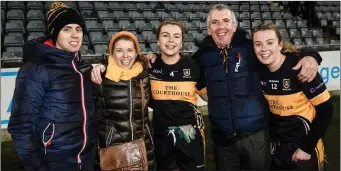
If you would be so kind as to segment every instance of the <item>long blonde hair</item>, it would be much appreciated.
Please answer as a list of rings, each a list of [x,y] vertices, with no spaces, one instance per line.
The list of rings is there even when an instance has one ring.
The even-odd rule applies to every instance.
[[[285,42],[283,39],[283,37],[280,32],[278,28],[275,24],[271,23],[263,23],[253,28],[252,34],[252,38],[256,32],[261,31],[267,30],[271,30],[275,31],[277,37],[279,42],[278,43],[284,42],[283,43],[283,50],[282,48],[281,53],[299,53],[301,51],[302,47],[294,45],[293,44],[289,42]]]

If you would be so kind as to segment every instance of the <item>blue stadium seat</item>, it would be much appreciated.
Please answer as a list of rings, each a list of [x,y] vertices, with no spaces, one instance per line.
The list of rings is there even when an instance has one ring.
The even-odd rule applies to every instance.
[[[99,45],[94,45],[94,53],[97,54],[103,54],[108,53],[108,46],[106,45],[101,44]]]
[[[260,9],[259,5],[251,5],[250,7],[250,11],[255,12],[259,12],[260,10]]]
[[[323,33],[322,29],[312,29],[312,33],[313,37],[322,38],[323,38]]]
[[[293,18],[292,14],[289,12],[284,12],[283,14],[283,18],[287,20],[289,19],[292,20]]]
[[[160,51],[158,46],[157,43],[150,43],[150,48],[152,52],[159,52]]]
[[[9,1],[8,3],[7,1],[7,6],[8,10],[12,10],[15,9],[24,11],[25,9],[25,2],[23,1]]]
[[[272,14],[272,18],[275,19],[282,19],[283,18],[281,12],[275,11],[277,12],[273,12]]]
[[[190,22],[186,21],[185,23],[184,21],[185,30],[190,31],[197,31],[198,30],[198,26],[193,22]]]
[[[152,39],[153,33],[152,31],[142,31],[141,34],[144,38],[144,40],[148,41],[148,42]]]
[[[23,56],[23,51],[21,47],[21,49],[19,48],[14,48],[16,49],[15,52],[7,51],[2,53],[2,54],[1,58],[3,59],[18,58],[22,58]],[[7,61],[3,61],[1,62],[5,62]]]
[[[309,38],[313,37],[312,32],[307,28],[302,28],[300,29],[301,33],[301,36],[304,38]]]
[[[262,19],[265,20],[271,20],[272,18],[271,13],[269,12],[262,12]],[[262,9],[261,11],[263,11]]]
[[[88,37],[85,33],[85,35],[83,35],[83,39],[82,44],[83,45],[89,46],[90,42]]]
[[[279,30],[281,34],[284,39],[289,39],[290,38],[288,33],[286,29],[281,29]]]
[[[156,27],[152,27],[154,26],[150,23],[143,23],[145,24],[141,24],[139,27],[139,31],[141,32],[146,31],[152,31],[153,32],[155,28]]]
[[[252,12],[251,15],[251,20],[260,20],[261,18],[261,13],[259,12]]]
[[[317,45],[317,42],[315,41],[311,38],[304,38],[304,41],[306,45],[310,46]]]
[[[307,28],[308,27],[307,22],[307,20],[298,20],[297,23],[298,28]]]
[[[117,13],[121,13],[118,11],[123,11],[124,9],[124,8],[121,2],[108,2],[109,8],[114,12],[116,12],[113,14]]]
[[[27,13],[27,20],[39,20],[44,21],[44,16],[43,11],[39,10],[29,10]]]
[[[241,20],[243,21],[239,22],[239,26],[246,29],[249,28],[251,28],[251,25],[250,20]]]
[[[292,38],[301,38],[301,36],[298,30],[296,29],[290,29],[289,32],[289,36]]]
[[[25,6],[27,6],[27,10],[43,10],[43,6],[42,2],[38,1],[31,1],[26,3],[28,4]]]
[[[80,10],[93,10],[94,8],[92,2],[80,1],[77,2],[77,3]]]
[[[290,29],[297,28],[297,24],[292,20],[286,20],[286,25],[288,29]]]
[[[145,43],[146,41],[142,34],[137,34],[136,37],[139,43],[141,45],[140,43]],[[140,46],[140,48],[141,48],[141,47]]]
[[[144,15],[141,13],[137,11],[129,11],[128,13],[129,17],[130,15],[131,21],[140,20],[144,20]]]
[[[340,13],[338,12],[334,12],[333,14],[334,20],[340,21]]]
[[[330,44],[336,45],[340,45],[340,40],[330,40]]]
[[[268,19],[269,20],[263,20],[264,25],[265,24],[272,23],[274,24],[274,22],[273,21]]]
[[[109,8],[109,6],[107,2],[94,2],[94,8],[98,11],[107,11]]]
[[[97,21],[98,20],[98,16],[96,11],[92,10],[83,10],[82,12],[81,10],[81,15],[85,21],[88,20],[93,20]]]
[[[161,20],[162,21],[163,21],[169,18],[173,18],[174,17],[170,14],[172,13],[168,13],[164,11],[158,11],[156,12],[159,17]]]
[[[27,30],[27,32],[45,32],[45,26],[43,22],[39,20],[31,20],[33,21],[29,21],[26,28]]]
[[[101,21],[108,20],[112,20],[113,21],[114,20],[114,16],[112,12],[106,11],[98,11],[97,13],[99,18]]]
[[[98,21],[89,20],[87,21],[85,21],[85,25],[87,32],[102,32],[103,28],[101,23],[96,22]]]
[[[229,7],[232,11],[237,12],[239,11],[239,5],[233,4],[231,5],[229,5]]]
[[[261,5],[260,9],[261,7],[260,11],[265,12],[266,11],[270,11],[270,9],[268,5]]]
[[[141,13],[145,11],[153,11],[154,7],[154,6],[151,5],[153,4],[141,3],[137,3],[137,7]]]
[[[202,30],[207,30],[207,22],[201,22],[199,26],[200,32],[204,31]]]
[[[244,20],[249,20],[250,18],[250,13],[248,12],[241,12],[239,16],[239,19]]]
[[[316,41],[318,45],[323,45],[327,44],[324,39],[325,38],[320,37],[315,39],[317,40]]]
[[[280,6],[270,6],[270,10],[273,12],[277,12],[281,11]]]
[[[242,12],[249,12],[250,10],[250,6],[248,5],[240,5],[239,11]]]
[[[292,42],[294,45],[299,46],[304,46],[305,44],[302,40],[301,38],[294,38]]]
[[[29,32],[28,35],[27,41],[29,41],[33,39],[44,37],[45,37],[45,33],[43,32]]]
[[[135,3],[125,2],[123,5],[125,10],[129,12],[130,11],[138,11],[139,9]]]
[[[188,15],[187,17],[188,17],[190,21],[200,21],[202,17],[200,13],[198,12],[194,13],[190,13],[189,17]]]
[[[113,36],[117,33],[119,32],[117,31],[109,31],[108,30],[107,35],[109,38],[110,40],[112,37]]]
[[[22,21],[18,20],[12,20],[7,22],[6,21],[6,25],[5,27],[6,33],[13,32],[19,32],[23,34],[26,32],[25,29],[25,28]]]
[[[283,20],[275,20],[275,25],[280,29],[286,29],[286,26]]]
[[[175,16],[175,19],[180,20],[187,20],[187,16],[185,14],[178,12],[173,12],[172,14],[174,18]]]
[[[24,38],[21,36],[15,36],[7,35],[9,36],[5,36],[4,42],[4,46],[5,48],[10,47],[23,47],[24,43]]]
[[[206,10],[206,5],[204,4],[198,4],[193,7],[193,12],[205,12]]]
[[[251,27],[253,28],[263,23],[262,22],[261,20],[254,20],[253,22],[252,20]]]
[[[340,21],[332,21],[332,27],[335,28],[339,28],[340,26]]]
[[[166,8],[165,4],[161,3],[159,3],[154,6],[154,11],[159,12],[157,11],[161,11],[166,12]]]
[[[6,14],[7,18],[7,22],[9,20],[17,20],[26,21],[23,19],[25,19],[24,15],[23,10],[13,9],[8,11],[7,12],[7,16]],[[13,2],[15,1],[10,1]]]
[[[102,21],[103,29],[104,27],[105,32],[115,31],[116,32],[120,31],[120,27],[119,27],[118,23],[114,23],[113,21],[109,20],[104,20],[106,21]]]
[[[145,19],[149,21],[152,20],[159,20],[160,17],[159,17],[157,13],[154,13],[150,11],[145,11],[147,12],[143,12],[143,15]]]
[[[320,19],[320,25],[323,27],[327,27],[328,25],[328,23],[326,19],[322,19],[321,21]]]
[[[119,22],[121,20],[130,20],[130,18],[127,12],[113,12],[114,16],[114,20],[117,22]]]
[[[93,32],[89,33],[90,40],[93,46],[94,45],[101,45],[99,44],[107,45],[109,41],[108,36],[103,34],[100,32]]]
[[[136,31],[137,29],[137,28],[134,23],[133,23],[127,22],[129,23],[123,23],[121,29],[121,30],[128,31]]]
[[[184,5],[182,6],[182,10],[185,12],[193,12],[191,11],[195,10],[195,5],[193,4],[187,4],[189,5]]]

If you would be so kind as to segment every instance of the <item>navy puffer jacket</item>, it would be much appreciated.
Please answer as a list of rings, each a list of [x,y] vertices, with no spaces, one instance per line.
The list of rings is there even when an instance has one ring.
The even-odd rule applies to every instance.
[[[16,146],[19,157],[24,164],[26,169],[70,169],[75,170],[80,167],[86,170],[92,170],[92,162],[93,157],[92,152],[95,142],[95,128],[94,111],[92,96],[92,89],[90,75],[90,70],[82,72],[80,69],[79,58],[77,54],[70,53],[44,44],[44,39],[35,39],[24,44],[24,64],[20,69],[16,81],[16,85],[13,97],[12,113],[11,114],[8,129]]]

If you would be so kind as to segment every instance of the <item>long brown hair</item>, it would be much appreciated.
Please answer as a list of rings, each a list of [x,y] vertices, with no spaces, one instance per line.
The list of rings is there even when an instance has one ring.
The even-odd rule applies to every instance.
[[[253,38],[255,33],[259,31],[270,30],[276,31],[275,32],[275,33],[278,39],[279,43],[283,42],[283,50],[282,48],[281,53],[299,53],[301,51],[302,47],[293,45],[292,43],[284,41],[282,36],[278,28],[275,24],[271,23],[263,23],[253,28],[252,34],[252,38]]]

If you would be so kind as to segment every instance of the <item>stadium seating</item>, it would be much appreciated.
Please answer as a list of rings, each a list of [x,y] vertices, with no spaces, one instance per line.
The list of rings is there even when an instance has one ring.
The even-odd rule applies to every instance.
[[[169,1],[154,2],[104,1],[65,1],[66,4],[80,12],[85,21],[85,29],[81,52],[85,54],[99,54],[107,52],[107,44],[113,34],[123,30],[134,32],[138,38],[142,51],[155,51],[159,50],[156,42],[156,31],[161,21],[170,18],[180,19],[185,25],[185,43],[182,50],[187,51],[195,51],[198,45],[207,34],[207,17],[211,5],[218,3],[213,1]],[[336,37],[330,38],[325,35],[340,36],[340,2],[318,2],[315,8],[319,26],[312,28],[308,27],[307,20],[294,18],[289,9],[281,5],[273,5],[266,1],[230,1],[222,1],[221,3],[227,4],[234,12],[239,26],[244,27],[249,33],[253,27],[263,23],[267,23],[272,22],[278,26],[284,39],[288,40],[297,45],[306,45],[310,46],[330,44],[331,43],[336,44],[340,42]],[[52,1],[1,1],[1,32],[3,36],[1,42],[2,46],[1,50],[2,58],[11,58],[22,55],[23,42],[48,35],[47,34],[46,19],[49,8]],[[331,34],[324,34],[327,32]]]

